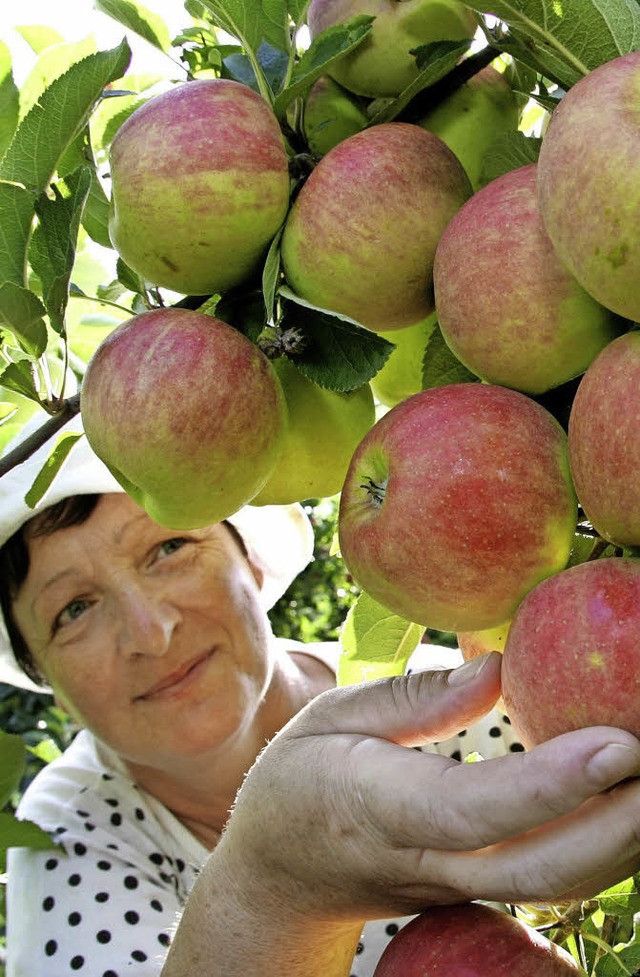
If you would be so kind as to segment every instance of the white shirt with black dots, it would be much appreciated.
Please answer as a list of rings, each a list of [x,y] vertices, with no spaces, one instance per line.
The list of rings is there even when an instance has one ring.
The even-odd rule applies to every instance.
[[[81,731],[63,756],[46,767],[35,779],[20,802],[19,816],[33,820],[49,832],[60,847],[54,850],[10,849],[8,863],[8,892],[7,977],[67,977],[76,973],[92,977],[155,977],[159,974],[179,915],[208,852],[167,808],[135,784],[117,756],[86,731]],[[475,751],[487,758],[520,748],[503,716],[495,711],[473,728],[428,750],[459,759]],[[352,977],[370,977],[387,943],[409,917],[367,923],[353,963]],[[424,654],[413,665],[423,667]]]

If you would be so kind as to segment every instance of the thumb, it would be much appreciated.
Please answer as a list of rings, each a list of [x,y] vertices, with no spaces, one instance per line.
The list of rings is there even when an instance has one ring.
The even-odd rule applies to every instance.
[[[489,712],[500,695],[500,669],[502,656],[495,651],[448,670],[433,669],[331,690],[316,698],[300,713],[291,729],[291,734],[297,736],[338,733],[357,734],[376,737],[406,746],[415,746],[433,741],[445,739],[477,721]]]

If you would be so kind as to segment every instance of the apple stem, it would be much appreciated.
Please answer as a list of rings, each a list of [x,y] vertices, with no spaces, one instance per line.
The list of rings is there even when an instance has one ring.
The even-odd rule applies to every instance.
[[[386,481],[381,484],[377,483],[369,476],[365,476],[363,481],[359,487],[364,489],[367,491],[370,501],[377,506],[381,506],[384,502],[386,489]]]

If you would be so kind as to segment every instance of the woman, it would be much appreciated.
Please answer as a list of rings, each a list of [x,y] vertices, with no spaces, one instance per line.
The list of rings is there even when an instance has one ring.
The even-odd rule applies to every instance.
[[[276,974],[341,977],[371,974],[383,945],[405,916],[432,902],[477,898],[528,901],[598,890],[608,879],[623,878],[638,864],[637,784],[599,794],[639,768],[640,744],[622,731],[584,730],[531,752],[468,765],[406,748],[443,739],[489,712],[499,693],[499,655],[451,672],[429,672],[355,689],[333,690],[332,649],[275,640],[265,611],[312,556],[312,537],[299,509],[243,510],[225,523],[179,534],[159,527],[126,495],[82,441],[77,445],[35,514],[22,500],[47,450],[0,480],[3,612],[11,642],[2,641],[3,680],[43,680],[83,730],[64,756],[41,773],[23,799],[19,813],[40,823],[61,847],[51,852],[12,851],[9,864],[8,977],[86,973],[97,975]],[[166,954],[178,916],[186,905],[170,954]]]

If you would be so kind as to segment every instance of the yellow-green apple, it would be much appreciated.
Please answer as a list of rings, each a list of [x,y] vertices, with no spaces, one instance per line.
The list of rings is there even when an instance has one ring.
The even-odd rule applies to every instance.
[[[268,104],[250,88],[233,80],[209,79],[182,84],[149,100],[129,117],[116,133],[109,156],[112,191],[109,231],[113,245],[127,264],[150,282],[182,293],[203,295],[227,291],[254,274],[286,215],[289,203],[288,159],[280,127]]]
[[[554,110],[543,138],[538,164],[538,187],[541,213],[548,233],[561,259],[582,285],[599,302],[623,316],[635,320],[640,319],[640,235],[638,231],[640,171],[640,106],[637,95],[640,84],[640,51],[634,51],[596,67],[572,86]]]
[[[201,527],[227,518],[259,492],[276,464],[286,429],[286,407],[282,389],[268,359],[257,346],[237,330],[210,315],[184,309],[166,308],[139,314],[116,328],[100,345],[88,365],[81,389],[81,411],[85,432],[92,447],[127,492],[159,524],[182,530]]]
[[[294,291],[314,305],[343,314],[373,330],[386,331],[412,325],[433,311],[432,268],[437,241],[453,215],[472,192],[462,165],[440,138],[415,125],[394,122],[373,126],[342,141],[323,157],[305,182],[287,217],[281,244],[282,261],[286,279]]]
[[[304,135],[311,152],[322,156],[340,142],[366,127],[368,120],[367,113],[354,97],[327,75],[319,78],[310,89],[304,101],[303,122]]]
[[[409,52],[417,47],[434,41],[468,39],[473,37],[477,28],[477,21],[470,9],[458,0],[311,0],[307,15],[307,21],[312,39],[329,28],[359,15],[375,16],[371,32],[356,49],[337,60],[329,71],[336,81],[354,93],[370,97],[396,96],[418,76],[415,57]]]
[[[387,946],[374,972],[374,977],[569,977],[581,973],[578,965],[570,954],[523,921],[494,907],[479,902],[446,906],[435,906],[424,911],[399,930]]]
[[[422,389],[423,361],[427,343],[437,324],[437,317],[433,313],[420,322],[388,333],[379,333],[396,346],[382,367],[369,383],[378,401],[385,406],[391,407]]]
[[[375,421],[375,410],[372,392],[368,384],[346,393],[323,388],[304,376],[290,360],[282,357],[272,363],[282,387],[287,405],[288,423],[282,449],[273,471],[263,488],[252,500],[252,505],[271,504],[282,504],[335,495],[340,491],[352,455],[359,442]]]
[[[508,620],[526,593],[539,581],[565,567],[571,550],[577,518],[577,505],[568,469],[565,433],[549,412],[525,395],[502,387],[477,383],[462,383],[428,389],[403,401],[383,416],[365,436],[352,457],[341,495],[338,525],[342,557],[358,584],[378,602],[404,618],[437,630],[468,631],[490,629]]]
[[[472,631],[458,632],[456,637],[465,662],[492,651],[503,653],[509,629],[510,622],[508,621],[496,627],[480,631]],[[496,704],[497,708],[506,714],[506,709],[501,695]]]
[[[464,365],[483,380],[539,395],[581,374],[604,347],[621,332],[618,317],[598,303],[578,283],[558,257],[541,221],[536,194],[536,163],[506,173],[476,192],[453,217],[438,243],[434,265],[434,283],[437,313],[443,336],[452,351]]]
[[[523,600],[513,616],[503,656],[502,673],[503,698],[510,720],[522,743],[528,748],[568,731],[594,725],[616,726],[640,736],[640,559],[623,557],[594,560],[570,567],[540,583]]]
[[[516,97],[507,76],[490,64],[477,73],[419,120],[419,124],[439,136],[459,158],[467,173],[474,189],[479,188],[484,157],[494,141],[501,135],[518,128],[519,108]]]
[[[590,522],[605,539],[620,546],[640,546],[640,454],[638,450],[638,434],[640,423],[640,332],[632,331],[611,342],[594,361],[581,379],[571,406],[568,429],[569,457],[572,474],[579,500]]]

